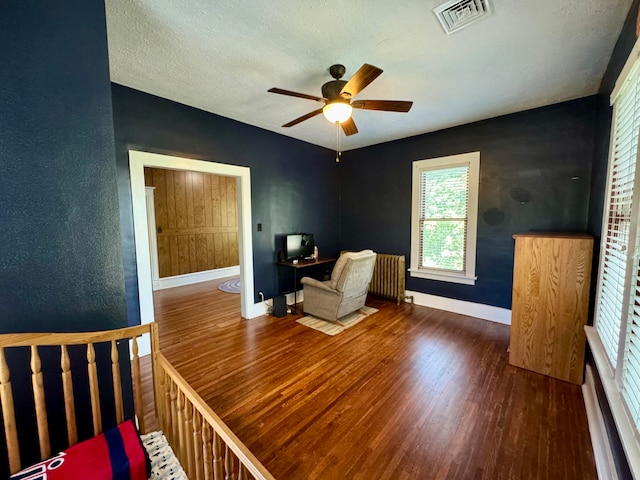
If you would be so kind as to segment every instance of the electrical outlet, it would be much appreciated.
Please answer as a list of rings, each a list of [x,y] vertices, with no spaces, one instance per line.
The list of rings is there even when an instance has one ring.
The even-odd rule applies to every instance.
[[[257,231],[260,232],[262,231],[262,223],[258,223],[257,226]]]

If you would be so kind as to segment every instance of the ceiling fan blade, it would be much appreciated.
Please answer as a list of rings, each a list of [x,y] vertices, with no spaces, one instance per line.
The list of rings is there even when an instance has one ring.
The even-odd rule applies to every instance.
[[[306,94],[282,89],[273,87],[267,92],[280,94],[294,97],[312,100],[320,102],[324,102],[326,100],[323,98]]]
[[[339,94],[347,96],[347,98],[352,98],[355,96],[377,78],[383,71],[382,69],[368,64],[364,64],[351,78],[344,86]]]
[[[342,130],[343,130],[346,136],[348,136],[359,133],[358,132],[358,130],[354,122],[352,117],[351,117],[346,120],[342,122],[341,123]]]
[[[290,127],[298,124],[319,114],[322,113],[323,109],[318,109],[302,116],[286,124],[282,125],[282,127]]]
[[[356,100],[351,102],[351,107],[361,109],[398,112],[408,112],[411,108],[414,102],[410,101],[379,100]]]

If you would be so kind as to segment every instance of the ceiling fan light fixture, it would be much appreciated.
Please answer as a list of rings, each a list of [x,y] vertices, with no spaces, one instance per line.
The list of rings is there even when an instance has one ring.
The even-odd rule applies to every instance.
[[[328,103],[323,109],[323,113],[326,119],[333,123],[340,123],[345,121],[351,117],[352,112],[352,108],[350,104],[346,102],[340,101],[336,101]]]
[[[268,92],[315,101],[324,105],[281,126],[284,128],[291,127],[323,113],[327,120],[337,126],[338,137],[341,128],[346,136],[357,134],[358,130],[352,118],[352,108],[393,112],[408,112],[414,102],[408,101],[386,100],[350,100],[375,80],[383,71],[379,68],[365,63],[348,81],[341,80],[345,70],[345,66],[337,64],[330,67],[329,71],[334,80],[324,83],[321,88],[322,97],[315,96],[274,87],[268,90]]]

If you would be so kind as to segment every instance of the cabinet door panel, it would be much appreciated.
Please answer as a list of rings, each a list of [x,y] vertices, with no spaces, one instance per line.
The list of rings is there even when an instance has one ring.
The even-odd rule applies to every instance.
[[[515,252],[511,334],[509,364],[578,384],[582,384],[585,344],[584,326],[587,319],[593,242],[593,238],[586,235],[540,235],[525,234],[514,236],[516,240]]]

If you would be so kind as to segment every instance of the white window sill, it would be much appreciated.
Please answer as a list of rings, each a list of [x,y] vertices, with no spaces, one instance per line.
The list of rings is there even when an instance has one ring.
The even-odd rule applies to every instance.
[[[476,276],[469,276],[462,274],[434,271],[430,271],[419,269],[410,268],[408,271],[410,272],[410,276],[413,277],[456,283],[468,285],[474,285],[477,278]]]
[[[617,383],[598,333],[595,327],[585,326],[584,328],[587,340],[592,353],[596,368],[599,374],[612,415],[630,468],[633,476],[637,478],[640,471],[640,448],[635,436],[633,423],[629,416]]]

